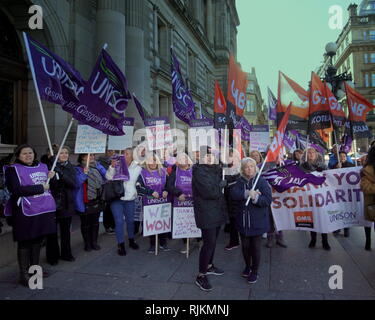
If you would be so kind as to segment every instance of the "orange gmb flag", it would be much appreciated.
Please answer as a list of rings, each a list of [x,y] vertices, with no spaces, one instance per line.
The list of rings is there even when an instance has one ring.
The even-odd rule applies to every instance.
[[[267,162],[277,162],[277,159],[278,160],[283,147],[283,142],[286,129],[291,112],[292,108],[291,102],[279,125],[272,143],[271,143],[267,156]]]
[[[331,123],[330,108],[326,94],[326,89],[323,83],[316,73],[312,72],[310,93],[309,112],[309,128],[312,130],[319,130],[331,127]]]
[[[337,100],[328,86],[327,83],[324,83],[325,90],[325,94],[328,100],[329,106],[330,106],[330,110],[332,117],[333,125],[337,128],[344,126],[346,121],[346,116],[342,106]]]
[[[366,123],[366,117],[368,112],[375,107],[359,93],[355,90],[345,83],[345,86],[348,103],[349,116],[349,120],[351,124],[353,136],[359,138],[365,137],[369,137],[370,135],[369,129]]]
[[[217,113],[226,114],[227,104],[219,84],[216,80],[215,83],[215,95],[214,108],[214,112]]]
[[[229,63],[228,84],[228,90],[227,97],[229,106],[235,109],[235,114],[240,117],[243,117],[244,109],[246,105],[246,94],[247,86],[248,82],[246,73],[242,71],[238,64],[237,64],[233,55],[231,55]]]
[[[290,103],[291,103],[291,111],[289,119],[289,124],[291,124],[296,128],[301,128],[306,129],[307,125],[307,121],[309,113],[309,95],[307,91],[280,71],[279,74],[278,92],[278,96],[277,115],[278,123],[280,123]]]

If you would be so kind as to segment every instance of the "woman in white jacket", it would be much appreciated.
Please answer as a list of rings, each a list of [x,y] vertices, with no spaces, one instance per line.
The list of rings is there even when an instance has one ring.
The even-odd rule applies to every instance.
[[[133,158],[133,148],[129,148],[124,151],[124,154],[129,173],[129,181],[124,182],[125,195],[121,199],[112,201],[111,204],[111,209],[115,222],[115,229],[118,246],[118,254],[125,257],[126,253],[124,239],[125,239],[124,228],[124,215],[126,221],[129,243],[129,247],[135,250],[140,249],[134,238],[134,223],[135,201],[137,194],[136,183],[142,169]],[[114,167],[115,163],[112,163],[106,174],[106,180],[113,180],[116,172]]]

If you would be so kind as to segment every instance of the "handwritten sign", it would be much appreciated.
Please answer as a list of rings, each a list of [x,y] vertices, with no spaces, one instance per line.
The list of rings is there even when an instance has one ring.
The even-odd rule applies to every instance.
[[[108,149],[111,150],[124,150],[133,146],[134,123],[134,118],[125,118],[123,129],[125,135],[121,136],[109,136],[108,143]]]
[[[170,124],[168,118],[164,117],[160,117],[158,118],[149,118],[145,120],[148,149],[151,151],[164,149],[172,144],[173,140],[171,133],[171,129]]]
[[[154,235],[166,233],[171,232],[172,226],[171,203],[161,203],[163,204],[152,205],[143,207],[144,218],[143,221],[143,237]]]
[[[179,202],[176,198],[174,202],[173,215],[172,239],[195,238],[201,238],[201,230],[197,228],[195,220],[194,212],[193,203],[191,199],[183,202]]]
[[[269,128],[268,126],[252,126],[252,130],[250,133],[250,151],[252,151],[256,150],[260,152],[266,152],[269,145],[270,145],[270,141]]]
[[[99,153],[97,154],[105,153],[107,139],[107,135],[98,130],[86,125],[78,125],[77,133],[76,137],[75,152],[77,154],[85,154],[92,153],[92,154]]]

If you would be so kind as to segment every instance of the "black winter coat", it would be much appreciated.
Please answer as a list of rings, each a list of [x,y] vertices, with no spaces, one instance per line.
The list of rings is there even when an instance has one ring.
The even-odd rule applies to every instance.
[[[265,233],[269,232],[270,227],[269,222],[269,208],[272,202],[272,192],[270,187],[266,180],[260,178],[256,187],[261,193],[255,205],[251,200],[246,208],[247,197],[245,199],[245,190],[250,190],[252,189],[255,178],[248,181],[245,178],[241,177],[231,189],[230,191],[232,199],[239,201],[240,205],[236,214],[236,227],[240,234],[248,237],[251,236],[259,236]]]
[[[240,202],[233,199],[230,194],[230,190],[235,184],[240,177],[240,173],[236,175],[229,175],[225,176],[225,180],[226,180],[228,184],[226,188],[225,189],[225,194],[224,192],[228,212],[229,218],[235,218],[237,212],[240,206]]]
[[[77,186],[76,171],[73,165],[69,162],[65,165],[60,164],[62,163],[57,163],[55,170],[56,174],[56,178],[51,181],[51,193],[55,199],[57,211],[56,212],[56,218],[64,218],[73,216],[75,214],[75,210],[74,191]]]
[[[193,166],[193,172],[192,185],[194,204],[194,213],[197,227],[201,229],[209,229],[216,228],[226,223],[227,219],[225,200],[220,184],[222,180],[222,168],[218,165],[209,165],[199,164]]]

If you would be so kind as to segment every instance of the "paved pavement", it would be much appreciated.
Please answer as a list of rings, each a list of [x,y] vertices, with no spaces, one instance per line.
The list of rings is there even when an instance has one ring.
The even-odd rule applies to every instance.
[[[225,275],[220,277],[209,276],[214,289],[211,293],[202,292],[194,283],[198,264],[198,244],[193,240],[191,255],[189,259],[178,251],[183,247],[181,240],[169,241],[171,252],[161,252],[157,257],[147,253],[149,239],[139,238],[140,250],[136,251],[128,249],[126,258],[118,256],[116,251],[115,236],[103,234],[100,238],[101,251],[88,253],[83,251],[79,230],[73,231],[73,251],[77,259],[74,263],[61,262],[55,268],[45,264],[44,249],[42,255],[42,263],[50,273],[50,277],[44,280],[44,290],[34,291],[24,288],[17,284],[18,270],[16,263],[0,268],[0,300],[168,300],[322,300],[375,300],[375,244],[373,239],[374,250],[370,252],[364,250],[365,238],[363,228],[352,228],[350,238],[328,236],[332,248],[330,252],[322,250],[320,241],[315,249],[308,249],[309,237],[308,232],[285,231],[285,239],[288,245],[287,249],[276,247],[268,250],[263,239],[262,258],[259,281],[251,286],[239,275],[244,267],[240,248],[228,252],[223,249],[229,236],[222,231],[219,239],[214,263],[225,271]],[[328,283],[331,275],[327,272],[332,265],[340,265],[343,269],[343,290],[330,290]]]

